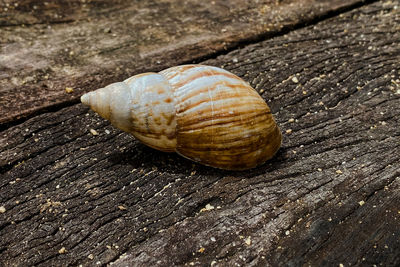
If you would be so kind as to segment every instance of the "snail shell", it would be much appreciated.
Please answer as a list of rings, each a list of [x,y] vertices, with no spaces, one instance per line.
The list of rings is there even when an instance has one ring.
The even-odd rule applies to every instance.
[[[270,110],[266,103],[252,87],[234,74],[216,67],[200,65],[183,65],[166,69],[158,73],[145,73],[130,77],[124,81],[111,84],[105,87],[83,95],[80,100],[104,118],[108,120],[116,127],[131,134],[145,144],[159,150],[169,152],[176,152],[185,157],[202,164],[222,169],[239,170],[252,168],[263,163],[274,156],[281,144],[281,133],[271,114]]]

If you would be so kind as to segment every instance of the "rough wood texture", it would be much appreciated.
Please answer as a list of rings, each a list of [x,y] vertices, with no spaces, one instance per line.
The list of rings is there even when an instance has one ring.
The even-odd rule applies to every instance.
[[[5,265],[92,265],[112,263],[116,266],[136,265],[143,266],[195,265],[230,266],[235,264],[248,266],[281,265],[297,266],[305,264],[313,266],[366,265],[398,266],[400,262],[400,90],[399,68],[400,54],[400,15],[398,2],[381,1],[269,40],[247,46],[202,63],[223,67],[249,81],[267,100],[284,134],[283,147],[274,159],[261,167],[245,172],[227,172],[200,166],[173,154],[162,153],[143,146],[129,136],[114,129],[106,122],[80,104],[36,116],[1,132],[0,147],[1,170],[0,187],[0,261]],[[92,128],[100,134],[94,137],[88,130]]]
[[[362,2],[361,0],[291,0],[287,1],[255,0],[250,1],[234,0],[203,1],[195,0],[188,1],[178,0],[156,1],[114,1],[98,0],[92,1],[64,0],[50,1],[26,0],[28,1],[4,0],[0,7],[0,106],[0,124],[41,112],[46,109],[75,102],[82,93],[148,70],[160,70],[166,67],[206,57],[233,47],[244,41],[248,42],[299,24],[303,24],[334,11]],[[66,87],[73,88],[75,92],[66,94]]]

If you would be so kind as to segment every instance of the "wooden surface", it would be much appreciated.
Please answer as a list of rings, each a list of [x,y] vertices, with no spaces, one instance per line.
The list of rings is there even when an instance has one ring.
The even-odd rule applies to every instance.
[[[395,266],[400,264],[400,148],[400,7],[397,1],[377,1],[338,11],[329,17],[316,18],[313,24],[259,39],[249,38],[249,44],[232,49],[228,54],[211,55],[202,63],[222,67],[247,80],[267,101],[284,135],[283,145],[275,158],[259,168],[244,172],[221,171],[195,164],[177,155],[159,152],[146,147],[119,131],[82,105],[67,99],[58,100],[65,104],[47,108],[57,102],[51,96],[55,91],[33,93],[13,111],[10,104],[2,105],[2,113],[3,128],[0,134],[0,261],[4,266],[61,265],[165,266],[178,265],[229,266],[302,265],[321,266],[360,265]],[[109,66],[100,67],[88,62],[87,69],[99,75],[83,84],[74,96],[114,79],[109,71],[123,60],[106,54]],[[171,53],[160,66],[198,59],[188,52],[190,48],[171,45]],[[28,71],[20,65],[20,75],[8,68],[1,72],[4,81],[13,76],[22,80]],[[0,82],[3,101],[13,94],[18,97],[21,87],[11,89]],[[116,78],[140,70],[134,62],[130,71],[117,72]],[[22,26],[6,26],[1,30],[28,32]],[[188,58],[172,59],[174,52],[180,49],[179,55],[188,53]],[[88,73],[78,63],[75,77]],[[71,13],[66,21],[57,21],[59,29],[75,17]],[[18,115],[33,114],[25,120],[17,120]],[[69,86],[65,79],[60,79],[60,88]],[[272,18],[275,12],[268,10],[265,16]],[[95,129],[100,135],[93,136],[89,129]],[[164,54],[159,46],[154,53]],[[40,88],[32,80],[32,88]],[[44,22],[32,19],[31,24]],[[291,10],[284,2],[282,8]],[[17,11],[12,17],[18,21]],[[214,43],[210,38],[204,44]],[[130,66],[126,60],[123,68]]]
[[[69,1],[61,0],[46,2],[35,0],[22,1],[14,0],[6,0],[0,11],[0,106],[0,124],[14,121],[19,118],[23,118],[76,103],[79,96],[84,92],[96,89],[112,82],[119,81],[134,74],[163,69],[167,67],[210,57],[244,43],[253,41],[311,21],[317,18],[362,2],[361,0],[291,0],[282,2],[269,0],[255,0],[249,1],[233,0],[205,1],[194,0],[140,1],[111,1],[102,0],[90,1]],[[65,88],[74,88],[74,93],[67,94]]]

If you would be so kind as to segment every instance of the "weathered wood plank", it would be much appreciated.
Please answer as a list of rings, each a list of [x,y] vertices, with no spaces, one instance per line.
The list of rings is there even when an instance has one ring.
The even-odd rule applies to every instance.
[[[0,191],[0,204],[4,209],[0,216],[0,260],[6,265],[38,265],[81,264],[90,265],[113,263],[117,266],[135,265],[235,265],[328,265],[332,266],[358,264],[392,266],[399,265],[400,237],[400,109],[400,68],[399,4],[389,1],[381,1],[273,39],[250,45],[204,63],[224,67],[249,81],[267,100],[284,133],[284,144],[276,158],[259,168],[244,172],[228,172],[200,166],[173,154],[161,153],[145,147],[115,129],[80,104],[37,116],[1,132],[0,151],[1,166]],[[89,128],[97,129],[99,136],[91,136]]]
[[[242,42],[256,39],[269,34],[273,34],[286,28],[305,23],[339,9],[363,2],[359,0],[325,0],[255,1],[228,0],[206,1],[193,0],[143,1],[107,1],[103,0],[89,1],[47,1],[30,0],[26,1],[6,0],[0,8],[0,99],[0,125],[31,114],[37,114],[51,107],[74,103],[83,92],[92,90],[141,72],[159,70],[169,66],[200,59],[235,46]],[[66,87],[74,88],[74,93],[66,94]]]

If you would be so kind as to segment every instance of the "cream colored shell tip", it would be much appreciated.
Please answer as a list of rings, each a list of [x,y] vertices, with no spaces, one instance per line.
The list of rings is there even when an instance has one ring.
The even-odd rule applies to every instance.
[[[146,145],[162,151],[175,152],[196,162],[217,168],[233,170],[242,170],[252,168],[263,163],[274,156],[281,144],[281,133],[266,103],[250,85],[232,73],[216,67],[200,65],[184,65],[170,68],[157,73],[144,73],[129,78],[122,82],[114,83],[105,87],[83,95],[80,100],[104,118],[108,120],[116,127],[131,134]]]

